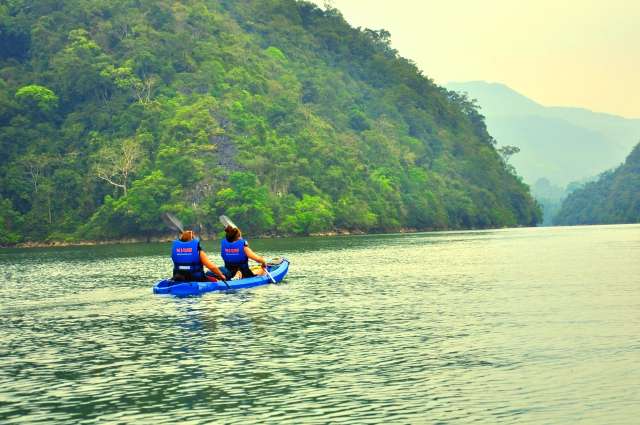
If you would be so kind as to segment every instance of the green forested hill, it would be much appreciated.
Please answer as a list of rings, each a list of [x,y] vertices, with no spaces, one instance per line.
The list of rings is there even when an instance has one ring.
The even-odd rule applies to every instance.
[[[437,86],[390,47],[388,32],[352,29],[335,9],[324,11],[311,4],[292,0],[245,1],[93,0],[9,0],[0,4],[0,244],[32,240],[106,239],[150,235],[165,232],[159,217],[162,210],[176,211],[181,218],[211,230],[222,211],[252,233],[304,234],[332,230],[386,231],[406,227],[421,229],[462,228],[536,224],[541,213],[524,186],[496,152],[481,115],[467,99]]]
[[[563,225],[590,224],[640,223],[640,144],[638,144],[627,158],[624,164],[614,170],[602,174],[597,181],[588,183],[568,196],[563,203],[561,208],[554,220],[554,224]]]

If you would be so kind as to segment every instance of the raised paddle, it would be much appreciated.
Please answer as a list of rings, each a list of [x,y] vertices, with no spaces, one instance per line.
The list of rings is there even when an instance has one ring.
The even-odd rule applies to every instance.
[[[224,228],[228,227],[237,228],[237,226],[225,215],[220,215],[219,218],[220,222],[226,227]]]
[[[164,212],[161,216],[163,221],[170,229],[183,233],[184,229],[184,227],[180,221],[175,216],[170,213],[166,212]]]

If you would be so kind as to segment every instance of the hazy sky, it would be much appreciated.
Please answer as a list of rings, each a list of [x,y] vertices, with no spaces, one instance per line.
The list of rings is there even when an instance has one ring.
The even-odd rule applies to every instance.
[[[393,45],[402,55],[415,61],[425,74],[440,84],[452,81],[483,80],[502,83],[547,106],[576,106],[640,119],[640,0],[365,0],[334,0],[329,3],[339,9],[350,24],[375,29],[383,28],[391,32]],[[325,4],[324,0],[315,0],[319,4]]]

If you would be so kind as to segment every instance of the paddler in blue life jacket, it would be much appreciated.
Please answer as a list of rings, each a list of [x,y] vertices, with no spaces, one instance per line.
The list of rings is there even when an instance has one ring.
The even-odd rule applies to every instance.
[[[229,280],[234,277],[240,272],[242,278],[246,278],[265,274],[266,260],[262,257],[254,253],[249,247],[247,241],[243,239],[240,229],[234,226],[228,225],[225,228],[225,237],[221,242],[221,255],[225,264],[221,269]],[[256,271],[251,270],[248,263],[249,258],[261,264],[262,268]]]
[[[212,280],[207,278],[208,276],[215,277],[222,280],[226,280],[222,271],[214,264],[210,261],[204,251],[201,249],[200,242],[192,230],[187,230],[182,232],[179,238],[172,243],[172,249],[171,256],[174,264],[173,275],[173,280],[180,281],[203,281]],[[206,266],[211,272],[204,273],[203,266]]]

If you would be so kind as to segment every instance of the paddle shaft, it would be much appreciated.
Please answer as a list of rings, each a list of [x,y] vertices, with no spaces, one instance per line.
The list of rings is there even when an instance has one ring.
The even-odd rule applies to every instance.
[[[273,277],[268,270],[267,266],[263,267],[266,273],[272,282],[272,283],[276,284],[277,283]]]
[[[262,267],[265,272],[270,279],[272,283],[277,284],[276,280],[273,277],[269,271],[266,265]],[[251,261],[257,262],[255,260],[251,259]]]

